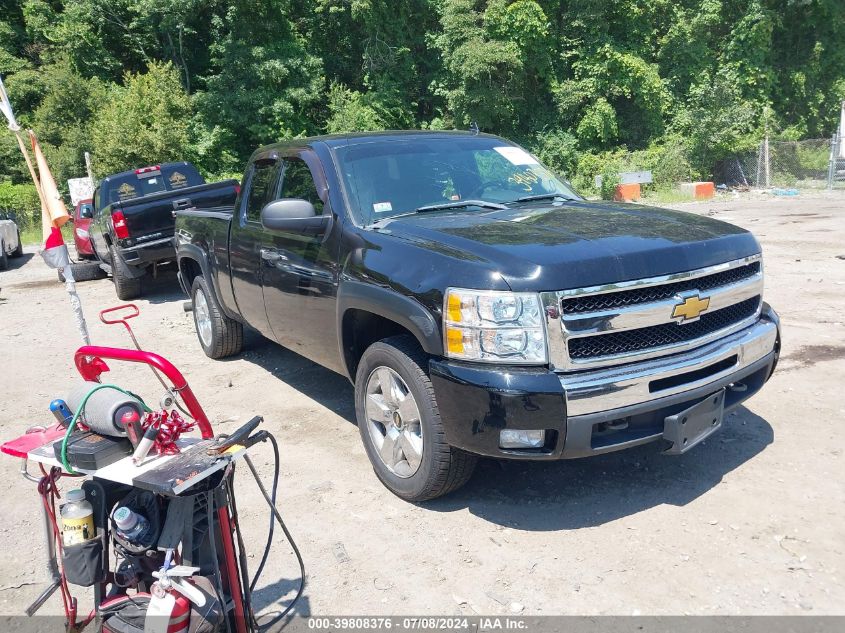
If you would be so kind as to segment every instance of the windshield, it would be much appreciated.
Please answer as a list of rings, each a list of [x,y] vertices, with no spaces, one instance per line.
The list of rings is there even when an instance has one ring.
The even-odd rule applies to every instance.
[[[481,137],[434,138],[428,137],[411,137],[402,140],[368,141],[335,149],[340,169],[353,209],[364,224],[434,205],[472,201],[507,204],[526,197],[558,194],[565,198],[579,199],[572,189],[559,179],[527,152],[500,139]],[[462,212],[473,212],[473,206],[466,206]]]

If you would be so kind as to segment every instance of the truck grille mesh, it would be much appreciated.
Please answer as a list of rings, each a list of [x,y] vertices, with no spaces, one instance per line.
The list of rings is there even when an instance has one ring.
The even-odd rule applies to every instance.
[[[751,317],[757,312],[761,299],[759,295],[733,305],[701,316],[698,321],[680,325],[675,322],[671,322],[643,328],[573,339],[568,342],[570,359],[589,359],[644,350],[691,341],[736,324]],[[699,282],[704,278],[700,278],[692,281]]]
[[[705,276],[671,283],[603,294],[566,298],[561,301],[561,309],[566,314],[574,314],[612,309],[668,299],[682,292],[692,290],[704,291],[738,282],[753,276],[760,272],[760,262],[757,261],[746,265]]]

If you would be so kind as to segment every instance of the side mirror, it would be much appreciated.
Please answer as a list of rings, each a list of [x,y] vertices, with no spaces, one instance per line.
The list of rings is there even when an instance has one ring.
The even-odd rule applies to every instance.
[[[317,216],[314,206],[310,202],[300,199],[288,198],[273,201],[264,206],[261,211],[261,223],[264,228],[269,230],[296,233],[312,236],[318,236],[325,233],[331,222],[331,218],[329,214]]]

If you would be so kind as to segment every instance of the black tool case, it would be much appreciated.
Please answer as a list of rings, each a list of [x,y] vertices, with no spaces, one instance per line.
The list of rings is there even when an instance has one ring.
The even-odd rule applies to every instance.
[[[97,470],[117,461],[132,453],[132,447],[128,439],[100,435],[92,432],[73,432],[68,440],[67,447],[67,455],[68,461],[72,467],[88,471]],[[61,460],[62,439],[52,444],[56,459]]]

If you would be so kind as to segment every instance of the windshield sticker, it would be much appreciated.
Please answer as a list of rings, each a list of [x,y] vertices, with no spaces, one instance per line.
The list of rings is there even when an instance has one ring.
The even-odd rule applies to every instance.
[[[521,148],[510,146],[500,146],[493,149],[514,165],[535,165],[539,164],[537,160],[533,158],[530,154]]]
[[[508,178],[508,181],[523,187],[525,191],[529,192],[533,190],[533,185],[537,184],[540,180],[540,176],[533,170],[529,168],[521,172],[517,172]]]
[[[136,197],[136,190],[133,186],[128,183],[124,183],[117,189],[120,201]]]
[[[173,189],[177,189],[186,186],[187,182],[187,177],[180,173],[181,172],[175,171],[169,178],[170,185]]]
[[[374,212],[379,213],[389,212],[392,211],[392,204],[389,202],[377,202],[373,204],[373,208]]]

